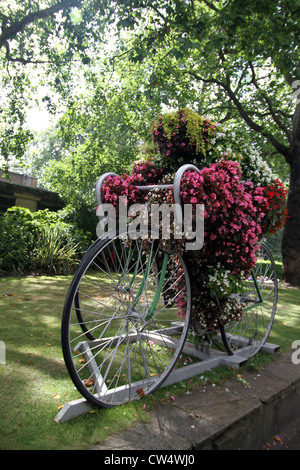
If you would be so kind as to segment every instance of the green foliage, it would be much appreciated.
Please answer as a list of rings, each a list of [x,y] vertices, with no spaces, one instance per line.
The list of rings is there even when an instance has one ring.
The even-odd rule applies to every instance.
[[[188,105],[195,109],[197,104],[199,114],[203,116],[213,115],[217,120],[230,123],[232,127],[244,127],[245,135],[250,135],[250,140],[263,150],[264,157],[278,169],[278,155],[288,158],[290,147],[294,107],[291,108],[292,82],[298,78],[299,70],[298,45],[296,40],[298,27],[296,17],[298,8],[288,0],[282,1],[267,1],[263,7],[257,2],[250,2],[245,8],[241,0],[225,2],[221,0],[213,2],[167,2],[165,9],[153,6],[155,21],[150,22],[142,41],[139,28],[131,42],[130,58],[135,64],[136,56],[145,63],[143,86],[150,97],[160,100],[170,106],[179,107]],[[144,55],[138,51],[145,48],[148,52]],[[286,167],[281,170],[288,172]]]
[[[88,230],[95,232],[96,220],[93,213],[96,202],[95,185],[98,178],[105,172],[114,172],[120,174],[127,171],[132,163],[138,156],[140,141],[151,142],[151,124],[153,120],[153,109],[147,105],[145,97],[141,95],[137,95],[140,84],[137,80],[133,80],[129,83],[125,80],[120,84],[115,83],[111,84],[104,80],[93,82],[94,88],[92,92],[78,98],[66,111],[58,123],[56,137],[56,145],[61,147],[62,159],[51,159],[42,174],[42,182],[49,189],[58,193],[72,212],[81,228],[88,226]]]
[[[77,245],[74,245],[74,241],[66,242],[64,233],[60,231],[58,227],[44,226],[39,232],[32,255],[31,264],[33,270],[37,272],[41,272],[49,274],[71,274],[74,270],[74,268],[78,262],[77,254]]]
[[[102,17],[109,17],[111,6],[106,7],[104,1],[100,7],[98,0],[90,0],[86,2],[78,2],[78,0],[50,0],[40,1],[22,0],[22,2],[7,0],[1,0],[0,5],[0,84],[1,90],[0,117],[0,156],[3,161],[13,160],[20,162],[23,158],[26,147],[32,138],[32,134],[28,130],[26,123],[26,114],[29,106],[35,103],[34,91],[37,85],[47,84],[47,94],[42,98],[50,113],[55,114],[58,104],[52,90],[59,92],[61,100],[67,99],[73,90],[72,71],[73,64],[87,66],[90,62],[89,52],[91,41],[95,44],[104,44]]]
[[[243,54],[254,59],[254,56],[266,58],[272,57],[273,61],[277,68],[283,76],[290,77],[290,81],[300,77],[298,62],[299,58],[297,24],[300,10],[299,3],[291,0],[283,0],[277,1],[271,0],[247,2],[247,4],[242,0],[234,0],[236,1],[227,2],[222,9],[222,14],[220,20],[221,23],[228,33],[228,42],[238,45],[239,49],[245,53]]]
[[[86,241],[85,245],[87,246],[89,241],[94,239],[96,236],[96,226],[98,222],[98,218],[96,214],[95,206],[92,204],[88,205],[82,200],[78,198],[78,199],[74,205],[69,204],[60,211],[60,215],[67,224],[71,224],[71,226],[76,226],[82,235],[81,240],[85,237]],[[95,191],[92,192],[95,193]]]
[[[243,292],[244,285],[242,280],[236,276],[232,274],[230,270],[226,270],[219,262],[216,267],[209,267],[207,273],[208,277],[206,280],[206,285],[212,298],[215,298],[216,294],[219,299],[228,298],[232,294]]]
[[[268,246],[272,252],[272,254],[275,260],[281,261],[282,259],[282,254],[281,250],[282,244],[283,228],[281,228],[275,233],[269,236],[268,235],[267,242]]]
[[[22,272],[30,266],[30,260],[31,254],[34,244],[35,235],[32,229],[32,221],[29,209],[15,214],[11,211],[0,219],[0,230],[1,234],[0,243],[0,268],[2,271],[15,272]],[[25,217],[25,212],[28,217]]]
[[[30,137],[26,132],[25,115],[36,82],[33,72],[38,72],[39,82],[46,83],[71,105],[77,100],[76,86],[88,78],[81,88],[86,88],[88,93],[95,88],[94,78],[101,75],[100,82],[119,83],[138,79],[140,87],[135,89],[137,95],[147,97],[148,103],[166,104],[177,108],[198,103],[200,116],[210,112],[234,123],[242,118],[253,131],[252,137],[262,136],[262,141],[282,153],[289,140],[289,132],[291,125],[291,83],[299,77],[298,24],[299,6],[290,0],[252,2],[215,0],[214,2],[154,1],[129,0],[117,2],[90,0],[79,2],[75,0],[15,1],[11,9],[10,0],[2,0],[0,6],[0,44],[3,88],[9,84],[6,103],[1,110],[2,122],[3,155],[6,160],[12,154],[19,159]],[[52,113],[64,102],[55,99],[51,91],[43,99]],[[125,103],[132,103],[119,89],[114,98]],[[88,114],[90,119],[100,102],[94,98]],[[105,101],[106,90],[97,97]],[[139,69],[141,63],[146,65]]]
[[[51,274],[55,273],[66,274],[74,270],[76,264],[91,242],[91,235],[80,230],[73,224],[67,223],[63,220],[63,212],[59,213],[52,212],[46,209],[33,213],[28,209],[20,207],[12,207],[1,217],[0,222],[1,239],[0,240],[0,271],[7,273],[22,273],[30,271],[36,271]]]

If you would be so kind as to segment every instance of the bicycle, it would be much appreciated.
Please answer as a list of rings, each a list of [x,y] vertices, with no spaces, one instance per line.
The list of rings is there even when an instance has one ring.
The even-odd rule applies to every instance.
[[[241,318],[228,324],[219,324],[217,329],[210,331],[193,321],[191,312],[193,303],[189,270],[184,255],[175,251],[162,251],[159,241],[141,233],[138,238],[126,227],[104,235],[89,248],[75,274],[66,297],[62,321],[62,346],[65,363],[72,381],[82,396],[94,405],[102,407],[111,407],[131,401],[152,393],[160,387],[178,363],[190,332],[198,338],[203,347],[207,345],[218,348],[230,355],[237,355],[249,358],[256,354],[265,343],[271,330],[276,309],[278,289],[276,267],[270,251],[265,243],[261,243],[257,258],[257,262],[250,275],[244,280],[245,290],[238,296],[244,310]],[[174,179],[173,190],[175,202],[180,208],[180,182],[185,171],[200,171],[193,165],[183,165],[177,172]],[[101,186],[107,177],[116,174],[107,172],[98,181],[96,187],[98,205],[101,205]],[[170,184],[169,185],[136,186],[142,191],[170,188]],[[179,317],[178,313],[181,303],[185,305],[183,317]]]

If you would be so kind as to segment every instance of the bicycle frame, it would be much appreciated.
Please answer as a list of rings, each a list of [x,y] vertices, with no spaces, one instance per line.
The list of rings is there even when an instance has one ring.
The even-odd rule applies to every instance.
[[[263,347],[266,352],[277,352],[280,346],[266,343],[273,322],[277,299],[277,280],[276,267],[269,249],[262,243],[256,265],[252,271],[252,278],[246,279],[244,294],[236,294],[244,307],[243,312],[264,304],[264,308],[259,308],[244,317],[210,330],[205,328],[196,329],[194,324],[190,323],[192,311],[192,288],[186,259],[178,253],[178,258],[182,267],[184,287],[178,292],[173,286],[177,288],[176,261],[173,267],[173,253],[166,250],[153,240],[148,249],[140,242],[141,234],[123,226],[121,231],[113,231],[111,238],[107,235],[102,236],[91,246],[78,269],[70,286],[65,303],[62,322],[62,341],[64,358],[71,377],[76,387],[83,396],[94,405],[107,407],[125,403],[154,392],[158,387],[168,385],[197,375],[202,371],[224,364],[238,368]],[[200,171],[193,165],[185,165],[176,172],[173,185],[157,185],[136,187],[142,191],[149,191],[153,189],[173,189],[177,221],[183,218],[180,202],[180,182],[185,171]],[[178,318],[178,308],[166,310],[181,292],[185,292],[184,299],[187,305],[186,314]],[[174,369],[181,355],[191,356],[198,361],[185,366]],[[107,176],[116,175],[108,172],[97,181],[97,201],[101,204],[101,185]],[[200,344],[192,338],[186,339],[190,325],[194,327],[194,332],[204,340]],[[137,242],[131,242],[123,247],[127,236]],[[265,287],[264,279],[273,284]],[[110,255],[113,266],[107,265]],[[129,236],[138,233],[138,238]]]
[[[155,296],[145,318],[145,321],[149,321],[153,317],[159,298],[161,294],[164,282],[169,256],[166,252],[163,259],[162,266],[156,291]],[[148,259],[141,284],[139,290],[134,299],[131,308],[133,311],[139,299],[142,294],[151,266],[153,259],[153,253],[151,253]],[[138,262],[137,260],[133,274],[128,287],[125,289],[129,290],[135,279],[138,269]],[[125,268],[122,274],[120,280],[125,276]]]
[[[183,176],[186,171],[194,171],[200,174],[200,170],[193,164],[185,164],[178,169],[173,180],[173,185],[158,185],[136,186],[140,191],[149,191],[155,189],[173,189],[175,208],[175,219],[178,224],[182,224],[183,216],[181,206],[180,187]],[[163,286],[167,263],[168,263],[168,255],[165,254],[159,280],[155,297],[151,305],[145,318],[148,322],[153,316]],[[263,298],[259,286],[259,284],[252,269],[252,275],[258,299],[251,299],[252,304],[242,309],[243,313],[263,304]],[[118,176],[114,173],[110,172],[102,175],[98,180],[96,184],[96,194],[98,205],[102,205],[101,190],[101,186],[108,176]],[[149,258],[147,265],[139,291],[133,302],[133,307],[134,309],[141,295],[145,285],[151,263]],[[135,278],[137,271],[137,265],[136,267],[128,289],[130,288]]]
[[[178,169],[176,173],[173,181],[173,185],[169,184],[158,185],[136,186],[137,189],[141,191],[149,191],[155,189],[168,189],[173,188],[174,199],[175,207],[175,214],[176,220],[179,225],[182,224],[182,210],[180,210],[181,204],[180,190],[181,180],[183,176],[186,171],[194,171],[200,174],[200,171],[195,165],[191,164],[185,164]],[[102,205],[101,188],[102,185],[108,177],[113,176],[118,176],[117,173],[109,172],[104,174],[97,180],[96,187],[96,195],[98,207]],[[99,220],[103,217],[99,216]]]
[[[246,312],[258,306],[263,304],[263,300],[262,295],[260,290],[259,285],[253,270],[251,271],[257,294],[259,299],[259,301],[255,301],[252,303],[254,304],[244,308],[244,309],[241,311]]]

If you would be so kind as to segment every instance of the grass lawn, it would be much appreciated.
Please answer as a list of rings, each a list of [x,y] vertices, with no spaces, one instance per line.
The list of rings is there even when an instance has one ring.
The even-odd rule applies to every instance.
[[[170,400],[190,388],[203,385],[204,379],[198,378],[158,390],[151,396],[124,406],[110,409],[101,409],[63,424],[53,422],[59,406],[71,400],[82,397],[75,389],[66,370],[61,351],[60,336],[61,316],[65,297],[71,278],[59,276],[53,277],[40,277],[0,278],[0,340],[5,343],[6,353],[6,364],[0,364],[0,449],[36,449],[86,449],[93,443],[104,440],[108,436],[129,426],[136,420],[148,420],[147,412],[153,403]],[[282,351],[288,350],[294,340],[300,339],[300,290],[289,287],[281,283],[279,293],[277,313],[269,341],[280,345]],[[208,380],[212,375],[215,382],[235,372],[225,367],[203,374]],[[249,367],[258,367],[270,357],[262,353],[249,361]]]

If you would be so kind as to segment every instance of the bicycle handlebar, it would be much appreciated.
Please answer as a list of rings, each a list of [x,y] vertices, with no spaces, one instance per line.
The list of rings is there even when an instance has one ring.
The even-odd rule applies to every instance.
[[[182,224],[182,216],[181,203],[180,190],[181,180],[183,176],[186,171],[193,170],[199,173],[201,172],[195,165],[191,164],[185,164],[178,169],[173,180],[173,184],[155,185],[136,186],[136,188],[142,191],[149,191],[153,189],[169,189],[173,187],[174,200],[175,204],[175,216],[178,224]],[[102,205],[101,191],[101,187],[107,177],[112,176],[119,176],[115,173],[111,172],[107,172],[102,175],[97,181],[96,186],[96,194],[98,206]]]

